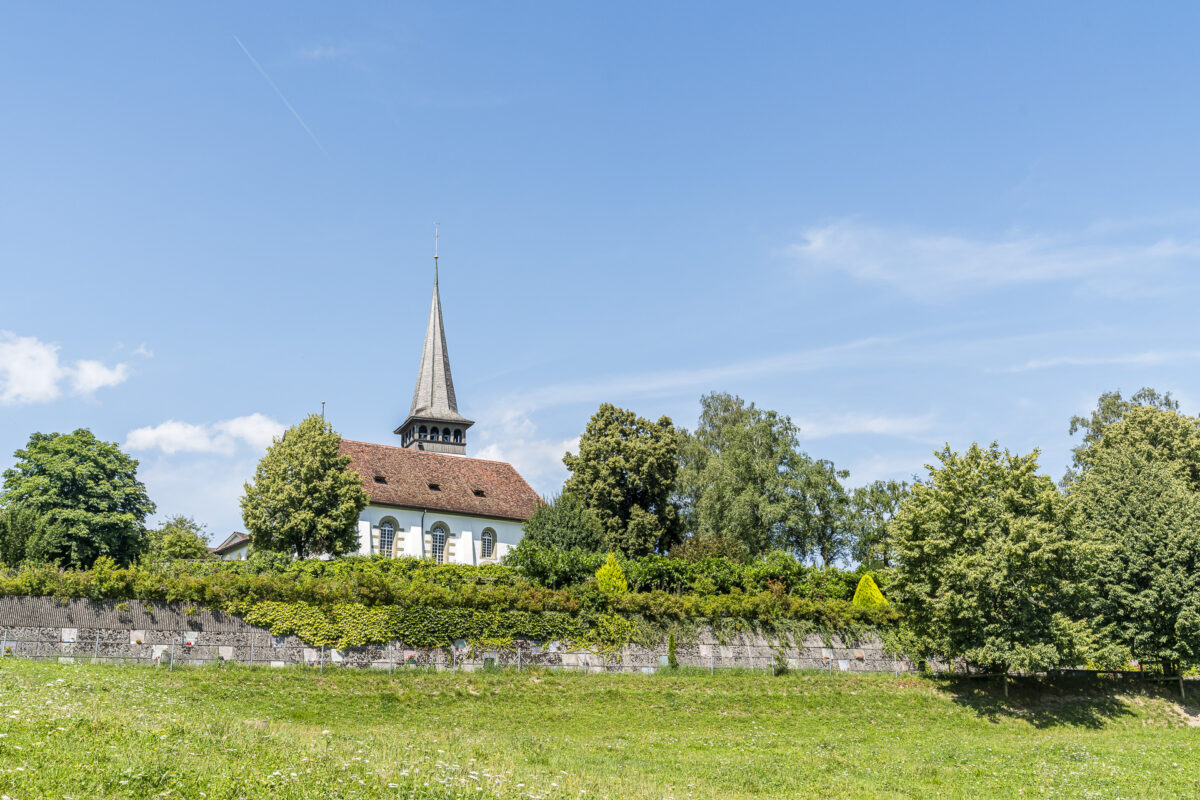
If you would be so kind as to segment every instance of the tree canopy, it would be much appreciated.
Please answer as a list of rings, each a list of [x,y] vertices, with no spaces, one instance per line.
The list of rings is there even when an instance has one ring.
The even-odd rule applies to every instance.
[[[1072,499],[1078,509],[1081,531],[1091,546],[1093,562],[1094,609],[1105,640],[1119,643],[1140,661],[1161,663],[1165,672],[1176,673],[1181,666],[1200,663],[1200,497],[1195,482],[1197,460],[1195,422],[1171,410],[1138,407],[1108,428],[1102,440],[1089,449],[1086,472],[1072,485]]]
[[[890,525],[899,565],[888,592],[905,607],[906,621],[925,651],[1002,671],[1012,668],[1038,670],[1079,662],[1088,631],[1082,621],[1085,577],[1067,502],[1050,478],[1037,474],[1037,452],[1015,456],[993,444],[987,449],[974,444],[960,455],[947,447],[936,453],[939,464],[929,467],[929,478],[915,485]]]
[[[1133,409],[1144,408],[1178,412],[1179,404],[1169,392],[1162,394],[1149,387],[1144,387],[1127,399],[1123,398],[1119,390],[1103,393],[1098,399],[1096,408],[1086,417],[1078,415],[1072,416],[1068,433],[1073,436],[1079,432],[1083,432],[1083,439],[1072,451],[1072,462],[1063,480],[1064,486],[1068,486],[1087,469],[1090,454],[1094,446],[1102,440],[1107,430]]]
[[[672,500],[677,470],[678,435],[671,420],[665,416],[654,422],[639,417],[633,412],[605,402],[590,419],[580,440],[578,455],[567,453],[562,460],[571,473],[563,492],[576,496],[596,517],[602,528],[606,548],[632,556],[667,551],[679,538],[678,510]]]
[[[806,523],[802,481],[810,461],[798,448],[797,429],[789,418],[726,393],[712,393],[702,397],[699,421],[695,432],[681,432],[679,494],[686,528],[699,538],[728,537],[741,542],[751,557],[793,544],[800,537]]]
[[[137,475],[138,462],[122,452],[116,443],[102,442],[88,429],[79,429],[70,434],[33,433],[26,447],[15,452],[16,463],[5,472],[0,503],[7,509],[28,509],[45,522],[25,545],[25,557],[66,566],[88,567],[101,555],[127,565],[139,555],[146,543],[144,521],[155,509]]]
[[[520,544],[528,543],[540,547],[562,550],[578,549],[590,552],[601,552],[604,548],[604,532],[596,516],[572,493],[564,492],[538,507],[524,523],[524,534]]]
[[[877,480],[866,486],[856,488],[851,495],[848,520],[852,533],[852,557],[861,564],[869,567],[886,569],[893,566],[895,559],[887,528],[888,524],[898,511],[910,488],[906,482],[891,480]]]
[[[273,442],[258,465],[253,482],[246,484],[241,506],[244,521],[254,549],[290,553],[299,558],[324,554],[336,556],[352,552],[357,548],[357,520],[369,501],[357,472],[346,469],[352,459],[339,454],[340,436],[318,415],[314,413]]]
[[[189,560],[207,559],[211,556],[205,534],[205,527],[190,517],[182,515],[176,515],[166,519],[158,528],[149,531],[148,542],[144,557],[154,560],[165,561],[180,559]]]

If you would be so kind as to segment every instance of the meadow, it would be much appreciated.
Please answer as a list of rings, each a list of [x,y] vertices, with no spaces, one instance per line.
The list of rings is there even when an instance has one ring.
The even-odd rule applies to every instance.
[[[439,673],[221,667],[180,669],[34,662],[11,658],[0,660],[0,793],[10,800],[41,798],[597,798],[1200,797],[1200,736],[1195,707],[1180,706],[1167,692],[1126,684],[1017,684],[1006,700],[998,685],[914,676],[795,673],[777,677],[761,672],[578,675],[559,672]]]

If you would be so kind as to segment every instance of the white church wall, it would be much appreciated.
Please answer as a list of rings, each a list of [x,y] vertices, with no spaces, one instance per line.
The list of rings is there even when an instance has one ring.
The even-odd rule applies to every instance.
[[[383,554],[394,556],[433,557],[433,529],[440,525],[447,533],[443,560],[447,563],[474,564],[498,562],[508,552],[518,544],[523,536],[523,526],[519,522],[445,513],[431,510],[424,512],[424,527],[422,527],[422,510],[370,505],[360,514],[359,529],[359,554],[364,555],[380,554],[380,526],[385,521],[391,521],[395,530],[392,552]],[[485,560],[482,555],[482,536],[485,529],[490,529],[495,535],[492,557]]]

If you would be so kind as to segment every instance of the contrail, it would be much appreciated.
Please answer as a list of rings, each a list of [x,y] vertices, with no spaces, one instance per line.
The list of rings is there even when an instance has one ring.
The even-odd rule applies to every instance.
[[[242,50],[298,122],[311,138],[320,150],[327,156],[329,155],[317,137],[268,74],[236,35],[232,36]]]

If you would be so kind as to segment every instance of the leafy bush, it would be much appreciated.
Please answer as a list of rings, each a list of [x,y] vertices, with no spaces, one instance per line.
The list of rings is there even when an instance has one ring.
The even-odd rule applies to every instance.
[[[610,553],[604,564],[596,573],[597,586],[606,595],[613,597],[626,594],[629,588],[627,580],[619,562],[614,554]]]
[[[667,656],[669,668],[675,670],[679,668],[679,664],[676,651],[676,641],[674,631],[671,631],[668,636],[668,651]]]
[[[887,606],[888,602],[881,592],[870,574],[864,574],[860,580],[852,600],[852,605],[856,607],[869,608],[875,608]]]

